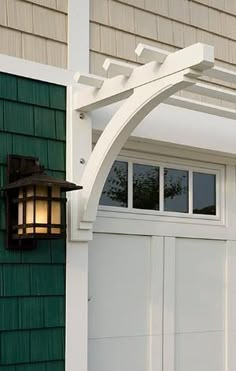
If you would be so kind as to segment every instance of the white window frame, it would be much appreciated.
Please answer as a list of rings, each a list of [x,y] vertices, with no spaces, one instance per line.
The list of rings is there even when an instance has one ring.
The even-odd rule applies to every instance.
[[[225,165],[217,164],[207,162],[183,159],[160,155],[142,154],[142,158],[140,154],[133,153],[128,155],[123,155],[118,156],[117,161],[123,161],[128,163],[128,206],[126,207],[99,205],[98,212],[98,216],[119,218],[134,219],[153,220],[171,222],[176,222],[208,224],[225,224]],[[132,207],[133,197],[133,163],[160,167],[160,186],[159,201],[160,209],[156,210],[136,209]],[[164,211],[164,196],[163,198],[164,187],[163,176],[164,168],[167,168],[188,171],[189,175],[189,212],[185,213],[168,211]],[[197,214],[193,214],[193,172],[212,174],[216,176],[216,215]]]

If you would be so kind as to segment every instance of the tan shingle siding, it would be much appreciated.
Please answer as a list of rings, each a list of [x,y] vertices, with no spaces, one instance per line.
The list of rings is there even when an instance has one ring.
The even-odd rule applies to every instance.
[[[6,26],[7,24],[7,12],[6,1],[4,0],[2,0],[1,6],[0,17],[0,25]]]
[[[12,56],[20,57],[21,59],[22,55],[22,37],[21,32],[9,29],[2,27],[0,27],[0,53]]]
[[[49,64],[61,67],[66,67],[67,63],[67,0],[1,0],[0,25],[5,27],[0,27],[0,53],[22,58],[42,63]]]
[[[41,7],[34,5],[33,8],[33,15],[34,33],[38,35],[43,36],[47,38],[63,42],[67,42],[67,24],[66,15]]]
[[[65,44],[59,43],[55,41],[51,40],[47,40],[46,42],[47,48],[47,64],[52,65],[57,67],[66,68],[67,66],[67,45]]]
[[[30,33],[33,33],[33,5],[29,3],[19,0],[7,0],[7,25],[11,28],[16,29]]]
[[[155,15],[138,9],[134,9],[135,29],[135,34],[141,35],[145,37],[153,39],[157,39],[157,20]]]
[[[48,62],[47,61],[46,40],[43,38],[28,34],[23,34],[22,37],[22,58],[37,62],[46,64]]]

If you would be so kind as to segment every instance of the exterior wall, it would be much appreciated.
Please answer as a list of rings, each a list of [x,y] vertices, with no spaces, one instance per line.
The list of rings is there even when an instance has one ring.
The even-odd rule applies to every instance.
[[[90,30],[91,34],[90,49],[90,68],[92,73],[106,76],[106,72],[101,68],[105,58],[109,56],[137,64],[141,62],[134,52],[137,44],[141,42],[161,48],[172,52],[176,50],[198,42],[209,44],[215,46],[216,65],[230,69],[235,70],[236,58],[236,6],[235,1],[201,0],[99,0],[91,0]],[[220,100],[202,97],[184,92],[180,95],[219,105],[223,105]],[[235,108],[235,104],[223,102],[224,106]],[[233,84],[227,84],[230,88]],[[207,79],[212,82],[215,80]]]
[[[66,68],[67,64],[67,0],[1,0],[0,25],[0,53],[30,60],[37,62],[51,65]]]
[[[0,370],[17,371],[30,370],[39,371],[64,370],[64,321],[65,312],[64,308],[65,280],[65,241],[40,241],[36,249],[32,251],[11,251],[5,249],[5,207],[3,195],[1,195],[0,202],[0,341]],[[7,154],[38,156],[41,162],[45,166],[47,173],[64,178],[65,174],[65,88],[60,86],[0,73],[0,187],[4,186],[6,181],[6,158]]]

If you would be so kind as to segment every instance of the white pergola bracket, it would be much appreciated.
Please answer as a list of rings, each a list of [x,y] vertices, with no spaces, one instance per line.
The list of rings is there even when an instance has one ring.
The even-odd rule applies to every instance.
[[[119,75],[123,75],[126,77],[130,77],[131,73],[132,74],[134,67],[130,63],[120,62],[120,61],[108,58],[107,58],[104,63],[103,66],[104,70],[108,72],[109,77],[114,77]]]
[[[163,78],[170,75],[184,70],[188,68],[195,70],[200,73],[214,66],[214,58],[213,47],[199,43],[198,43],[191,46],[168,55],[166,58],[164,63],[160,65],[159,63],[154,61],[133,69],[133,71],[129,78],[124,75],[105,80],[101,88],[101,89],[90,88],[92,90],[85,92],[80,92],[75,96],[74,109],[82,111],[88,111],[103,107],[105,104],[110,104],[109,98],[112,97],[111,104],[127,97],[126,95],[127,91],[130,91],[141,86]]]
[[[79,73],[75,75],[74,80],[78,83],[80,84],[90,86],[99,89],[101,88],[104,82],[105,78],[100,77],[100,76],[89,74],[81,74]]]
[[[83,241],[91,236],[90,232],[95,219],[100,196],[103,186],[112,164],[129,136],[137,125],[142,121],[145,116],[159,104],[163,102],[173,105],[235,119],[236,111],[230,109],[172,95],[181,90],[186,90],[190,92],[228,101],[235,102],[235,92],[230,89],[215,88],[210,84],[200,83],[199,76],[210,75],[210,71],[214,71],[218,78],[222,77],[226,80],[235,75],[229,71],[229,76],[224,69],[214,69],[214,58],[213,47],[199,43],[173,53],[166,52],[162,53],[157,49],[143,45],[139,45],[136,52],[148,59],[155,56],[155,60],[141,66],[134,68],[120,62],[109,60],[105,62],[105,69],[115,69],[117,74],[122,72],[125,74],[97,82],[99,78],[86,76],[78,80],[91,86],[84,89],[76,89],[73,98],[73,108],[76,113],[90,111],[121,100],[126,99],[107,125],[85,165],[80,181],[84,189],[78,193],[78,200],[72,204],[74,218],[71,239]],[[95,81],[93,87],[91,81]]]
[[[135,50],[136,55],[139,57],[146,63],[151,61],[155,61],[162,64],[170,53],[164,50],[151,46],[145,44],[139,43]]]

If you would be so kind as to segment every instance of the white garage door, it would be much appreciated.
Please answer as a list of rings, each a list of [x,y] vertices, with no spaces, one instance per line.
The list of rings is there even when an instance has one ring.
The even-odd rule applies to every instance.
[[[226,265],[226,242],[202,239],[121,235],[96,233],[89,247],[89,371],[207,371],[211,370],[218,371],[226,370],[225,346],[226,334],[225,329],[227,317]]]

